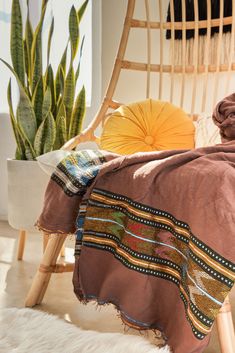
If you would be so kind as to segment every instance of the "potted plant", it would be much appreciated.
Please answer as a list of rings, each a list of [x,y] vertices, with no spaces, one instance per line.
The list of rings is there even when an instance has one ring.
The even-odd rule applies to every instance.
[[[8,160],[8,216],[10,225],[17,229],[28,230],[32,228],[42,207],[44,191],[49,178],[38,166],[35,160],[39,155],[58,149],[68,140],[80,132],[85,113],[85,90],[84,85],[75,98],[76,83],[79,77],[80,63],[84,38],[79,44],[79,25],[88,4],[88,0],[77,10],[72,6],[69,16],[69,37],[57,69],[54,73],[50,60],[51,43],[53,38],[54,24],[54,18],[52,18],[47,43],[47,62],[43,64],[42,45],[42,31],[48,0],[42,0],[41,12],[39,22],[35,30],[32,29],[29,16],[29,5],[27,0],[27,18],[24,26],[22,20],[22,15],[19,0],[13,0],[11,18],[11,50],[12,66],[2,59],[1,60],[13,74],[19,87],[19,99],[16,111],[13,110],[11,80],[9,82],[7,95],[9,106],[9,113],[17,147],[14,160]],[[77,55],[79,59],[77,68],[74,68]]]

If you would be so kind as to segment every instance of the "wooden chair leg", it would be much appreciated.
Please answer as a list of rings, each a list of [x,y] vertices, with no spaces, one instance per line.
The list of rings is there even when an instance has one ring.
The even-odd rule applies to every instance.
[[[65,243],[64,243],[61,250],[60,255],[61,257],[65,257]]]
[[[20,230],[19,237],[18,250],[17,254],[17,258],[18,260],[22,260],[24,252],[26,236],[26,231],[24,230]]]
[[[43,254],[45,251],[46,247],[48,243],[49,238],[49,234],[45,233],[43,233]]]
[[[234,329],[231,311],[231,306],[229,301],[229,297],[228,296],[225,300],[223,305],[220,310],[216,320],[218,333],[219,340],[221,349],[221,353],[235,353],[235,340]]]
[[[67,235],[62,235],[54,234],[49,237],[49,240],[43,256],[42,261],[33,280],[33,282],[30,289],[26,299],[25,306],[32,307],[37,304],[40,304],[43,299],[45,293],[52,273],[54,270],[53,268],[56,263],[62,247]]]

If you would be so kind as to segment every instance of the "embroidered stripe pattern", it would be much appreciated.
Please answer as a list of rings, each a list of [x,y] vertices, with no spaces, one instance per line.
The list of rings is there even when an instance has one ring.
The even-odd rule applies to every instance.
[[[101,165],[105,162],[105,158],[100,151],[86,150],[80,151],[71,152],[71,154],[63,159],[58,165],[54,173],[52,174],[51,179],[55,181],[64,191],[68,196],[72,197],[76,195],[83,195],[86,191],[87,188],[98,173]]]
[[[122,195],[115,194],[98,189],[94,189],[87,203],[80,206],[80,214],[77,221],[78,232],[77,237],[77,244],[84,246],[105,250],[112,253],[125,266],[133,270],[170,281],[178,286],[181,298],[185,307],[185,314],[192,328],[193,333],[198,339],[202,339],[210,332],[215,316],[234,282],[235,272],[235,265],[214,251],[192,234],[189,225],[177,219],[172,215],[162,210],[158,210],[136,202]],[[79,255],[79,251],[78,247],[75,253]]]

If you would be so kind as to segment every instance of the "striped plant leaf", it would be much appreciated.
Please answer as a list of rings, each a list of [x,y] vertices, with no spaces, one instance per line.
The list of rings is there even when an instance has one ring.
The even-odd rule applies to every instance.
[[[51,43],[54,30],[54,18],[53,16],[49,32],[48,42],[47,51],[47,67],[49,64],[50,55]]]
[[[41,154],[49,152],[53,150],[53,146],[55,142],[56,132],[56,125],[53,117],[50,111],[42,122],[38,129],[37,133],[35,137],[34,146],[35,151],[37,156],[41,155]]]
[[[66,47],[63,54],[60,62],[59,67],[62,67],[64,74],[66,73],[66,68],[67,54],[67,50],[68,46],[66,46]]]
[[[74,109],[72,115],[69,128],[69,139],[77,135],[81,132],[82,124],[84,119],[86,107],[86,102],[85,87],[83,86],[76,100]]]
[[[40,80],[39,80],[35,89],[34,94],[32,100],[33,105],[37,122],[37,124],[38,128],[43,119],[42,109],[44,97],[44,96],[43,77],[41,76]]]
[[[79,41],[79,26],[78,17],[74,6],[71,7],[69,18],[69,31],[71,47],[71,57],[73,61],[75,57],[78,49]]]
[[[66,121],[66,117],[62,115],[61,115],[57,118],[56,125],[56,141],[55,139],[54,149],[59,149],[66,143],[67,139],[67,130]]]
[[[11,80],[9,80],[9,82],[7,92],[7,96],[10,114],[11,123],[12,125],[13,131],[15,138],[17,146],[16,155],[16,159],[24,160],[26,159],[25,155],[25,151],[24,144],[21,138],[18,127],[17,122],[14,115],[13,107],[12,103],[11,84]]]
[[[27,159],[35,159],[35,153],[32,146],[36,132],[37,128],[36,118],[32,104],[16,72],[7,62],[2,59],[0,59],[9,69],[12,72],[16,79],[19,87],[20,93],[20,97],[19,102],[17,107],[16,118],[19,133],[24,144],[25,148],[25,155]]]
[[[65,81],[65,77],[62,67],[61,68],[61,69],[59,73],[59,78],[60,88],[61,94],[63,97],[64,93]]]
[[[83,51],[83,47],[85,38],[85,36],[83,36],[81,44],[80,51],[78,66],[75,74],[75,85],[77,81],[80,73],[80,67],[81,59]]]
[[[59,137],[60,145],[61,148],[66,142],[67,140],[67,134],[66,117],[61,115],[57,121],[57,133]]]
[[[14,69],[18,76],[23,86],[24,84],[25,78],[24,59],[23,38],[23,34],[22,19],[21,10],[19,0],[14,0],[12,1],[11,24],[11,44],[10,42],[11,54],[12,64]]]
[[[27,83],[27,88],[29,88],[29,83],[28,78],[30,74],[29,71],[29,56],[28,51],[27,44],[26,40],[23,40],[24,56],[24,67],[26,74],[27,80],[26,85]]]
[[[24,139],[25,151],[25,155],[27,160],[34,160],[36,159],[36,155],[34,150],[31,144],[27,139]]]
[[[42,0],[42,8],[41,6],[42,10],[46,7],[49,0]]]
[[[66,117],[66,112],[65,107],[63,103],[62,101],[61,104],[60,104],[56,118],[56,124],[57,122],[61,115],[62,116]]]
[[[75,80],[73,67],[71,64],[69,71],[65,80],[64,92],[63,97],[63,102],[65,106],[67,123],[67,127],[69,127],[70,123],[70,120],[72,112],[74,99],[75,93]]]
[[[17,145],[15,153],[15,159],[18,160],[26,160],[26,156],[24,159],[25,154],[24,157],[19,150]]]
[[[36,117],[34,111],[33,106],[17,74],[13,68],[5,61],[2,59],[0,59],[9,69],[12,72],[16,79],[19,87],[20,93],[20,97],[19,102],[17,108],[17,119],[18,125],[25,138],[30,142],[28,143],[33,143],[37,128]]]
[[[75,83],[76,85],[80,72],[80,61],[79,61],[77,69],[75,75]]]
[[[32,76],[31,67],[31,61],[32,63],[31,55],[31,51],[33,39],[33,31],[32,26],[30,22],[29,15],[29,5],[28,7],[27,16],[26,20],[25,29],[25,39],[27,48],[27,52],[28,58],[27,57],[28,62],[27,67],[28,67],[28,71],[26,71],[28,78],[28,82],[31,87],[32,84],[32,79],[31,74]],[[25,60],[26,62],[26,59]]]
[[[65,76],[64,78],[64,73],[63,69],[61,65],[59,65],[56,76],[55,80],[56,90],[56,95],[57,107],[58,105],[58,100],[61,94],[62,96],[63,94],[64,84]]]
[[[17,108],[16,117],[17,115],[17,121],[21,130],[26,138],[28,139],[31,144],[33,144],[37,128],[36,119],[36,118],[32,104],[25,92],[23,95],[21,90],[19,102]]]
[[[48,86],[45,93],[42,106],[42,121],[46,118],[48,114],[51,110],[52,105],[51,92],[50,87]]]
[[[32,91],[33,93],[39,80],[42,75],[42,30],[45,14],[46,9],[46,5],[45,5],[42,10],[40,20],[38,25],[33,36],[32,48],[31,57],[32,78]]]
[[[67,141],[67,134],[66,117],[66,113],[65,108],[63,102],[61,102],[60,106],[59,104],[58,112],[56,118],[56,138],[54,146],[54,149],[58,149]],[[62,119],[64,121],[59,121]],[[65,132],[64,130],[65,127]],[[65,138],[65,142],[64,141]]]
[[[89,1],[90,0],[86,0],[81,6],[78,11],[78,17],[80,23],[83,16]]]
[[[49,65],[47,70],[46,77],[46,83],[47,87],[50,87],[51,95],[51,111],[53,112],[55,108],[56,104],[56,98],[55,83],[53,70],[51,65]]]

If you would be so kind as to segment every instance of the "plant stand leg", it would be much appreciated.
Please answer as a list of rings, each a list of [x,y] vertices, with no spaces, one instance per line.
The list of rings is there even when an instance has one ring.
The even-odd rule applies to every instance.
[[[49,237],[49,240],[46,248],[40,265],[34,278],[30,289],[26,299],[25,306],[32,307],[37,304],[40,304],[43,299],[45,293],[51,276],[52,272],[54,272],[54,265],[56,265],[57,259],[67,235],[54,234]]]
[[[221,353],[235,353],[235,339],[233,322],[232,318],[230,302],[229,301],[229,297],[227,297],[224,302],[224,303],[219,312],[216,319],[218,335],[221,349]]]
[[[26,231],[24,230],[20,230],[19,237],[18,249],[17,256],[17,260],[22,260],[24,253],[25,244],[26,236]]]

